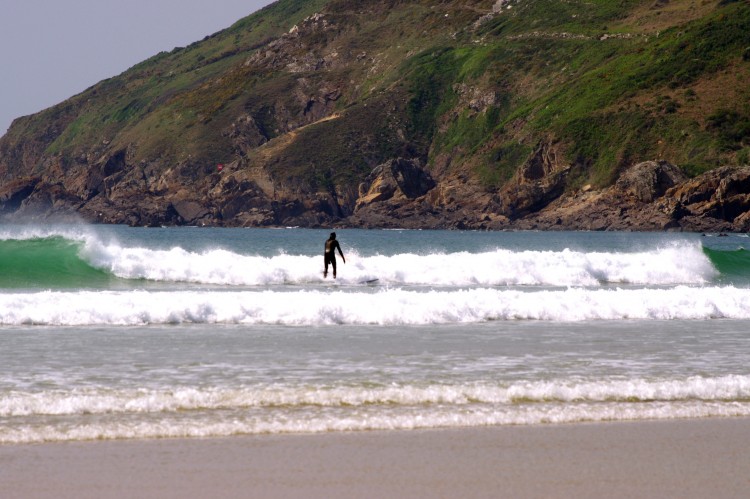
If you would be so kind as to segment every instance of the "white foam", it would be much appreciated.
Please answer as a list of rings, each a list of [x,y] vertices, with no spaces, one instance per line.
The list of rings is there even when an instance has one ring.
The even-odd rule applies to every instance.
[[[357,416],[326,413],[283,415],[275,413],[251,417],[235,414],[233,418],[209,419],[161,418],[156,420],[80,422],[68,425],[22,425],[0,428],[0,444],[10,444],[115,439],[174,438],[293,433],[313,433],[374,430],[395,430],[470,427],[497,425],[531,425],[553,423],[567,423],[721,417],[750,417],[750,404],[720,403],[687,403],[679,405],[659,403],[610,405],[584,404],[568,407],[545,404],[502,411],[486,408],[456,412],[446,408],[407,412],[362,410]]]
[[[0,397],[0,417],[13,417],[37,415],[55,415],[123,414],[259,408],[328,407],[348,408],[380,405],[385,406],[473,405],[478,404],[513,405],[545,402],[570,403],[593,402],[676,402],[683,401],[750,402],[750,376],[729,375],[717,377],[694,376],[684,379],[647,379],[639,378],[596,381],[567,380],[521,381],[508,384],[475,383],[469,384],[411,384],[323,386],[252,386],[233,388],[202,388],[188,387],[164,389],[105,389],[95,388],[33,392],[11,392]]]
[[[43,325],[125,325],[190,323],[269,324],[313,326],[335,324],[407,325],[469,323],[497,320],[515,320],[572,321],[639,319],[646,320],[750,319],[750,289],[731,287],[698,287],[678,286],[670,289],[589,289],[573,288],[555,291],[526,291],[484,288],[452,291],[410,291],[402,289],[383,289],[375,292],[359,291],[188,291],[168,292],[127,291],[10,293],[0,295],[0,325],[38,324]]]
[[[349,251],[346,264],[341,263],[340,282],[353,283],[378,276],[382,283],[414,285],[523,285],[594,286],[603,283],[620,283],[666,285],[677,284],[706,284],[718,274],[698,245],[683,243],[662,249],[637,253],[610,253],[565,251],[524,251],[498,250],[475,254],[464,252],[446,254],[440,253],[426,255],[404,254],[389,256],[362,256]],[[223,249],[195,253],[179,248],[168,250],[154,250],[143,248],[127,248],[114,244],[97,244],[89,241],[82,255],[92,264],[123,278],[235,285],[259,285],[322,282],[322,256],[280,255],[270,257],[241,255]]]
[[[3,224],[0,228],[0,241],[5,240],[22,240],[46,238],[58,236],[75,241],[89,241],[94,242],[98,239],[92,227],[84,224],[54,225],[37,225],[33,224],[25,225]]]
[[[238,434],[285,433],[479,426],[685,418],[750,415],[750,376],[724,376],[713,378],[693,377],[685,379],[643,379],[590,381],[554,380],[516,383],[509,385],[479,383],[467,385],[419,385],[296,387],[292,386],[246,387],[231,389],[205,388],[187,388],[168,390],[80,390],[71,392],[11,393],[0,399],[0,415],[8,422],[0,430],[0,443],[11,443],[99,439],[204,436],[224,436]],[[30,415],[36,423],[28,423]]]
[[[355,251],[347,251],[347,263],[340,262],[340,282],[348,284],[379,277],[381,284],[402,285],[465,286],[539,285],[560,286],[595,286],[605,283],[649,285],[704,284],[711,282],[718,274],[698,242],[679,241],[649,250],[634,252],[528,251],[500,249],[478,253],[469,252],[362,256]],[[38,238],[59,236],[84,243],[80,255],[92,265],[122,278],[224,285],[264,285],[322,283],[322,256],[280,254],[272,256],[247,255],[221,249],[196,252],[177,247],[167,250],[124,245],[101,230],[97,234],[90,226],[72,225],[61,228],[56,226],[11,226],[0,229],[0,240]]]

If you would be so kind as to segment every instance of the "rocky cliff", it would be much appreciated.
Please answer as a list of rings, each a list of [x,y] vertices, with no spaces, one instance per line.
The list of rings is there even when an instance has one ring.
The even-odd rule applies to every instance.
[[[750,7],[746,2],[689,0],[597,2],[546,0],[466,0],[424,1],[282,0],[191,46],[158,55],[37,115],[17,119],[0,142],[0,217],[5,220],[43,220],[75,216],[92,222],[158,225],[419,227],[424,228],[747,231],[750,221],[750,103]]]

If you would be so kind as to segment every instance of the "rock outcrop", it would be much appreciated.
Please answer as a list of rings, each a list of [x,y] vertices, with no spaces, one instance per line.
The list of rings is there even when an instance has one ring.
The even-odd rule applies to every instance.
[[[525,217],[532,213],[540,211],[560,196],[564,191],[570,166],[558,159],[557,147],[547,143],[539,145],[531,156],[522,165],[517,172],[515,177],[502,189],[499,196],[502,207],[502,214],[513,220]]]
[[[406,227],[417,227],[419,223],[411,217],[430,214],[433,207],[426,196],[437,185],[430,174],[423,168],[418,160],[398,158],[375,167],[360,185],[351,221],[353,225],[368,227],[396,227],[402,225]]]
[[[615,185],[603,190],[592,190],[589,186],[574,193],[562,196],[549,205],[546,209],[518,221],[516,227],[528,229],[619,230],[642,230],[735,231],[746,232],[750,227],[750,166],[720,168],[691,179],[675,166],[665,161],[649,161],[635,165],[623,173]]]
[[[359,197],[356,203],[355,212],[385,201],[391,201],[394,206],[404,200],[412,200],[424,195],[435,187],[435,183],[428,173],[421,168],[418,161],[398,158],[378,166],[369,174],[359,188]]]
[[[375,167],[360,185],[358,193],[321,192],[308,195],[292,190],[277,189],[267,171],[243,168],[240,161],[232,163],[196,182],[205,195],[196,196],[195,184],[188,190],[177,172],[171,170],[155,179],[141,168],[129,166],[125,152],[101,160],[96,167],[67,185],[44,177],[26,177],[4,184],[0,190],[0,217],[4,220],[45,220],[77,216],[95,222],[141,225],[316,226],[548,230],[677,230],[707,232],[750,231],[750,166],[719,168],[689,179],[681,169],[665,161],[646,161],[624,171],[612,187],[597,190],[588,185],[571,193],[565,190],[569,167],[555,162],[548,149],[540,148],[530,157],[513,182],[499,193],[480,192],[479,186],[449,175],[437,179],[416,159],[396,158]]]

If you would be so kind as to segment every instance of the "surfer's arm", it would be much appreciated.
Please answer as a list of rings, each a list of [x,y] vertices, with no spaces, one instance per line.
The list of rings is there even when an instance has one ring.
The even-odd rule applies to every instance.
[[[336,247],[341,257],[343,262],[345,263],[345,258],[342,251],[340,246],[337,241],[336,246]]]

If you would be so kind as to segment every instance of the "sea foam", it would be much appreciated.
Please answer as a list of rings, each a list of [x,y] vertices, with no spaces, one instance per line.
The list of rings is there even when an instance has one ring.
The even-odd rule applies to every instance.
[[[123,325],[192,323],[271,324],[306,326],[341,324],[404,325],[470,323],[500,320],[576,321],[638,319],[651,320],[694,319],[750,319],[750,289],[730,287],[699,287],[677,286],[669,289],[592,289],[578,288],[532,291],[485,288],[432,291],[418,291],[387,288],[375,291],[220,291],[129,291],[9,293],[0,295],[0,324],[9,325],[31,324],[52,325]]]
[[[0,415],[9,423],[0,428],[0,443],[19,443],[108,439],[223,436],[245,434],[287,433],[456,427],[660,419],[750,415],[750,381],[747,376],[724,376],[714,378],[605,380],[589,381],[554,380],[503,384],[476,383],[465,385],[440,384],[309,386],[279,386],[224,388],[176,388],[168,390],[100,390],[93,388],[65,392],[60,390],[37,393],[11,392],[0,399]],[[23,423],[31,415],[38,424]]]
[[[596,286],[604,284],[624,284],[666,286],[682,284],[693,285],[709,284],[717,278],[718,272],[698,242],[676,241],[659,247],[638,251],[579,251],[567,249],[561,251],[496,249],[478,252],[434,252],[426,254],[403,253],[390,255],[361,255],[355,250],[348,250],[346,263],[339,261],[339,283],[352,284],[378,278],[380,284],[434,286]],[[264,255],[244,254],[221,248],[190,250],[177,246],[167,249],[157,249],[125,244],[110,236],[95,233],[90,226],[75,226],[64,229],[49,227],[22,227],[0,229],[0,245],[5,241],[62,237],[78,244],[80,256],[87,264],[125,280],[141,280],[235,286],[267,286],[297,284],[318,284],[323,282],[323,256],[284,254]]]
[[[174,387],[167,389],[111,389],[83,388],[34,392],[11,392],[0,397],[0,418],[36,415],[48,416],[129,413],[160,413],[199,410],[222,410],[260,408],[325,407],[353,407],[377,405],[408,406],[497,404],[504,405],[541,403],[626,402],[677,402],[681,401],[732,402],[750,403],[750,375],[728,375],[717,377],[692,376],[684,379],[632,379],[518,381],[510,383],[488,383],[452,384],[448,383],[410,384],[395,383],[383,385],[373,383],[320,386],[291,386],[282,384],[228,388],[206,387]]]
[[[436,253],[424,255],[409,254],[362,256],[353,251],[348,254],[346,263],[340,262],[339,277],[343,283],[354,283],[376,278],[387,284],[450,286],[482,285],[487,286],[514,285],[587,286],[611,283],[654,285],[706,284],[716,277],[717,272],[697,244],[682,244],[660,249],[634,253],[559,251],[515,251],[503,249],[479,253]],[[271,256],[243,255],[219,249],[197,253],[178,248],[163,250],[124,247],[114,244],[87,244],[82,255],[93,265],[108,271],[121,278],[228,285],[262,285],[318,283],[322,281],[322,257],[286,254]]]

